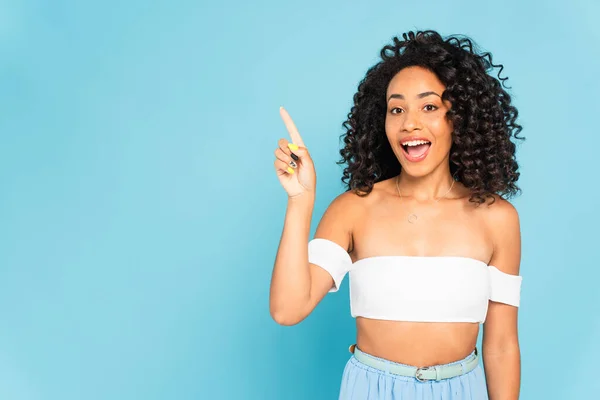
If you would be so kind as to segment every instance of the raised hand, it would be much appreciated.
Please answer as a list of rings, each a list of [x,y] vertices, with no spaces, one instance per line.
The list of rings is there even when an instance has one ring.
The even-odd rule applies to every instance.
[[[316,173],[313,162],[293,121],[287,111],[281,106],[280,114],[291,138],[291,142],[283,138],[279,139],[277,148],[275,152],[276,159],[274,164],[279,181],[288,194],[289,198],[295,198],[309,194],[314,195],[316,187]]]

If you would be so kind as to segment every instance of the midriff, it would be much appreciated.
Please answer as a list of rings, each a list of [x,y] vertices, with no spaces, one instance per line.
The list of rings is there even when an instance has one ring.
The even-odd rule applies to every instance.
[[[357,333],[357,346],[362,351],[377,357],[404,364],[422,367],[449,363],[465,358],[475,349],[479,330],[479,324],[467,322],[414,322],[379,320],[356,317]]]

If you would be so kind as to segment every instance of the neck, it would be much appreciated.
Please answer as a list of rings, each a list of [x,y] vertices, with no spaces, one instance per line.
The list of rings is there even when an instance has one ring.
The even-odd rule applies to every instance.
[[[450,173],[449,166],[447,168],[434,170],[428,175],[420,177],[415,177],[408,174],[403,170],[397,178],[400,191],[403,197],[411,197],[418,201],[426,201],[439,199],[445,195],[450,196],[452,192],[449,192],[454,180]]]

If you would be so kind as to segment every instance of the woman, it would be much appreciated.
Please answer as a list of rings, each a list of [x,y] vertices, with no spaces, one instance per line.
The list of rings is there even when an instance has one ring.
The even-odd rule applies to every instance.
[[[381,50],[381,61],[369,70],[359,86],[347,122],[341,163],[347,163],[342,179],[349,189],[334,199],[319,222],[314,238],[309,242],[310,223],[315,199],[316,175],[311,157],[288,113],[280,109],[293,143],[281,138],[275,151],[275,166],[280,182],[288,194],[288,209],[271,281],[270,314],[281,325],[295,325],[304,319],[328,292],[337,291],[346,273],[350,276],[351,315],[356,318],[357,340],[342,376],[340,399],[518,399],[520,383],[520,353],[517,330],[517,313],[520,297],[520,233],[518,211],[505,199],[519,192],[514,140],[522,129],[515,121],[518,113],[499,79],[488,74],[495,66],[489,53],[479,53],[470,39],[462,37],[442,38],[436,31],[409,32]],[[476,347],[479,325],[483,323],[482,369]]]

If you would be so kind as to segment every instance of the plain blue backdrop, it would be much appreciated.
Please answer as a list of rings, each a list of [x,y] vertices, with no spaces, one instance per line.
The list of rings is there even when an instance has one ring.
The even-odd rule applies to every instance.
[[[519,148],[523,195],[513,200],[521,215],[523,251],[521,272],[524,278],[520,316],[522,359],[522,399],[588,399],[600,392],[597,370],[600,348],[598,233],[600,196],[596,174],[600,141],[598,131],[600,49],[599,6],[592,1],[446,1],[256,1],[199,2],[195,1],[52,1],[2,0],[0,10],[0,398],[14,400],[183,399],[335,399],[343,367],[356,331],[349,313],[347,279],[339,293],[328,295],[307,320],[294,327],[277,326],[267,311],[270,278],[285,213],[286,197],[272,167],[277,139],[288,136],[277,110],[281,104],[290,111],[315,161],[318,175],[317,199],[311,235],[328,203],[342,191],[339,136],[358,84],[389,39],[411,29],[437,29],[443,34],[466,33],[503,65],[527,140]]]

